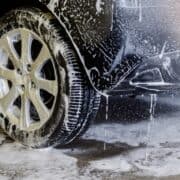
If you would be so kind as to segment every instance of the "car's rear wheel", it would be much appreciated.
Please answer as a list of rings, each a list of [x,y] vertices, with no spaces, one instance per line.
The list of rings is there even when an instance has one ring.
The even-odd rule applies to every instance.
[[[76,53],[65,31],[51,14],[34,8],[29,9],[20,9],[14,10],[3,16],[0,22],[0,89],[0,122],[1,126],[10,136],[26,145],[34,147],[39,147],[53,145],[63,145],[69,143],[81,134],[87,126],[89,122],[95,115],[99,105],[100,99],[99,95],[95,92],[89,83]]]

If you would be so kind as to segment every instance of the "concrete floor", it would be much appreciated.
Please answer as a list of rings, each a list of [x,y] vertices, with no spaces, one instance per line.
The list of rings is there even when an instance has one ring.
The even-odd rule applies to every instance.
[[[0,134],[0,180],[47,180],[52,179],[75,180],[77,179],[108,180],[179,180],[180,178],[180,123],[179,114],[180,100],[175,103],[172,99],[172,105],[167,98],[159,98],[153,124],[149,122],[149,97],[142,97],[134,99],[130,98],[110,98],[109,120],[105,120],[104,110],[105,104],[103,99],[100,110],[96,119],[89,129],[81,139],[66,147],[53,149],[51,148],[37,150],[33,149],[29,149],[15,142],[9,138],[2,132]],[[147,128],[151,126],[149,133]]]

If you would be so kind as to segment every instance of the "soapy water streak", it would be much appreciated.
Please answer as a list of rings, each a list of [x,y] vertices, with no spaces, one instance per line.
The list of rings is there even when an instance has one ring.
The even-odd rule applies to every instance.
[[[106,105],[105,116],[105,120],[108,121],[109,116],[108,112],[109,114],[109,96],[107,95],[105,95],[106,101]],[[105,130],[104,128],[105,138],[109,138],[107,137],[108,135],[106,129]],[[104,143],[104,152],[106,149],[106,143]]]
[[[120,6],[124,8],[132,8],[137,9],[138,12],[139,10],[139,22],[142,22],[142,16],[143,18],[142,13],[142,7],[143,9],[142,5],[142,1],[140,0],[121,0],[120,2]]]
[[[167,42],[166,40],[162,48],[161,52],[159,56],[160,59],[162,59],[165,53],[166,48],[167,44]]]
[[[142,4],[141,0],[139,0],[139,6],[138,4],[139,8],[139,22],[142,22]]]
[[[147,134],[147,140],[146,145],[147,145],[145,157],[145,162],[148,162],[149,153],[148,152],[148,144],[150,143],[151,139],[151,130],[155,122],[155,116],[154,118],[155,112],[155,110],[157,102],[157,95],[155,94],[151,94],[150,97],[151,98],[150,105],[149,114],[150,112],[150,121],[148,125]]]
[[[120,3],[122,7],[131,7],[138,8],[138,1],[140,0],[127,0],[129,1],[125,0],[121,0]]]

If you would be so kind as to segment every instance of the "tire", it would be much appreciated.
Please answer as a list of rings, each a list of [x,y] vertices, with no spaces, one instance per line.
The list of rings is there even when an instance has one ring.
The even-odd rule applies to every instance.
[[[1,90],[0,97],[0,125],[11,137],[25,145],[38,148],[39,147],[56,146],[68,144],[78,137],[87,127],[91,119],[95,117],[100,101],[100,97],[94,90],[90,84],[74,48],[66,32],[59,23],[49,12],[45,12],[35,8],[24,8],[11,11],[3,16],[0,21],[0,53],[1,57],[0,64],[0,85]],[[27,41],[29,45],[25,45]]]

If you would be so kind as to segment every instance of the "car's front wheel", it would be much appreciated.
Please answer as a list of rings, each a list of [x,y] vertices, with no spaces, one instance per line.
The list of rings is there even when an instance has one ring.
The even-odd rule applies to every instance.
[[[100,100],[100,98],[90,85],[84,72],[82,66],[74,49],[65,31],[51,14],[34,8],[29,9],[19,9],[11,11],[2,17],[0,21],[1,26],[0,29],[0,123],[2,128],[13,138],[26,145],[34,147],[39,147],[52,145],[67,144],[73,140],[82,133],[84,129],[96,113]]]

